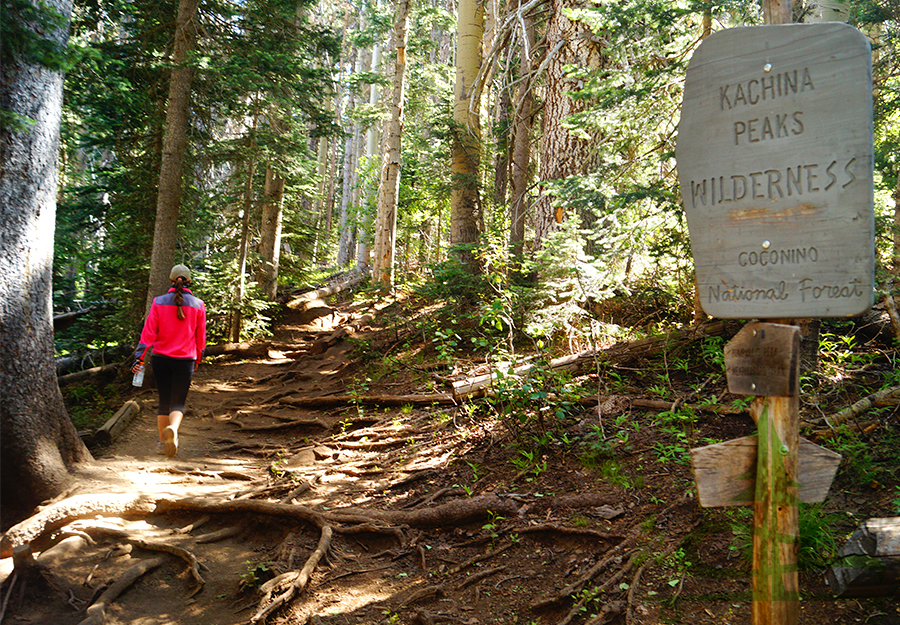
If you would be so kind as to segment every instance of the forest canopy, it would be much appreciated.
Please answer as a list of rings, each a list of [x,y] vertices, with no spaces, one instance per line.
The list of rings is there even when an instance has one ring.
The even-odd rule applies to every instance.
[[[266,334],[274,298],[339,271],[390,264],[386,287],[418,290],[433,298],[482,303],[505,323],[538,338],[574,332],[567,319],[616,296],[632,297],[660,311],[650,322],[664,321],[663,308],[683,321],[703,315],[694,304],[693,261],[678,186],[674,151],[687,62],[704,38],[721,29],[762,23],[762,8],[752,3],[644,0],[625,2],[488,2],[483,6],[481,41],[458,39],[456,7],[430,1],[401,2],[201,1],[195,14],[196,41],[182,63],[192,74],[174,259],[192,267],[209,306],[211,337],[239,339]],[[54,270],[54,309],[59,312],[92,307],[89,338],[78,332],[57,338],[60,352],[132,342],[146,307],[174,47],[177,3],[75,2],[68,51],[38,51],[67,68]],[[897,4],[886,0],[841,4],[845,19],[871,38],[874,68],[877,289],[886,290],[895,270],[898,187]],[[391,120],[402,112],[393,213],[386,212],[384,191]],[[460,123],[457,61],[465,46],[471,46],[478,60],[463,95],[468,119]],[[797,2],[794,21],[823,20],[816,2]],[[463,170],[456,166],[460,145],[467,160]],[[398,46],[400,17],[407,28]]]

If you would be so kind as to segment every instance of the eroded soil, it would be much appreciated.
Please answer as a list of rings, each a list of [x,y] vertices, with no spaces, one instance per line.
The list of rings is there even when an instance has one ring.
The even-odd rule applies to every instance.
[[[587,623],[679,624],[750,623],[750,568],[747,550],[749,516],[737,509],[701,509],[692,495],[693,477],[683,455],[684,445],[749,435],[756,429],[749,415],[699,412],[689,429],[694,440],[669,432],[625,398],[576,411],[554,437],[528,444],[501,423],[470,404],[433,403],[390,406],[348,402],[309,406],[310,397],[444,394],[447,371],[434,370],[424,355],[418,367],[403,363],[396,338],[378,327],[382,311],[344,306],[315,315],[285,314],[265,356],[254,358],[219,357],[204,363],[196,373],[176,459],[156,455],[155,397],[152,387],[135,392],[123,381],[121,402],[133,398],[142,404],[140,415],[111,447],[94,451],[96,462],[80,472],[75,495],[147,495],[151,500],[229,502],[239,511],[211,513],[182,504],[178,510],[125,517],[97,515],[76,522],[81,531],[35,542],[36,553],[65,536],[69,539],[38,557],[50,568],[51,589],[35,581],[4,586],[5,623],[81,624],[90,601],[137,563],[159,557],[158,565],[141,576],[106,607],[108,625],[227,625],[250,622],[261,608],[259,587],[277,574],[301,569],[320,542],[323,532],[311,522],[237,505],[277,501],[326,514],[344,510],[445,511],[445,516],[416,524],[337,522],[328,550],[297,597],[259,622],[334,625],[390,623],[540,624]],[[820,570],[802,571],[800,624],[899,624],[897,599],[833,599]],[[824,506],[849,530],[865,518],[892,514],[890,488],[860,489],[850,477],[840,473]],[[202,589],[184,558],[143,546],[160,544],[183,546],[201,562]],[[373,375],[372,358],[360,358],[361,345],[377,352],[382,362],[396,352],[396,366],[386,375]],[[489,502],[471,518],[450,516],[452,506]],[[356,320],[354,337],[338,338],[334,331]],[[222,539],[215,532],[231,529],[234,535]],[[13,566],[4,559],[4,578]]]

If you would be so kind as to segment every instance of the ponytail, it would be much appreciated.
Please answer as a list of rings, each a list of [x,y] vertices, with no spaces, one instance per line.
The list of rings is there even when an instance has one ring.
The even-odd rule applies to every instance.
[[[179,276],[175,281],[174,285],[175,291],[175,296],[174,300],[178,308],[177,311],[177,316],[179,320],[185,319],[185,313],[183,309],[184,299],[183,301],[184,283],[184,278]]]

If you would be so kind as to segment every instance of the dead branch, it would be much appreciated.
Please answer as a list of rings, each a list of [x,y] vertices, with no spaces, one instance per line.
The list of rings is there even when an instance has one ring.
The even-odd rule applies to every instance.
[[[139,563],[127,570],[122,577],[103,592],[97,600],[87,610],[87,617],[77,625],[102,625],[105,621],[105,610],[117,597],[143,575],[162,564],[164,560],[160,558],[153,558]]]
[[[616,585],[633,567],[637,558],[638,553],[633,553],[624,566],[615,573],[600,586],[591,592],[583,594],[573,606],[567,615],[557,625],[568,625],[581,611],[584,605],[596,597],[601,596]]]
[[[264,584],[260,589],[265,595],[260,603],[260,609],[251,619],[251,623],[256,623],[264,619],[273,612],[290,601],[304,589],[308,583],[311,575],[318,563],[330,547],[332,535],[332,527],[326,526],[322,528],[319,542],[315,551],[311,554],[303,568],[298,572],[292,572],[280,575]],[[286,589],[272,600],[272,596],[277,589],[282,587],[286,584],[289,584]]]
[[[900,404],[900,387],[892,387],[876,392],[829,417],[823,417],[809,422],[816,425],[827,425],[830,427],[834,427],[863,414],[876,407],[890,406]]]
[[[250,357],[262,357],[267,355],[270,347],[269,343],[226,343],[208,346],[204,351],[204,357],[224,355],[235,356],[243,358]]]

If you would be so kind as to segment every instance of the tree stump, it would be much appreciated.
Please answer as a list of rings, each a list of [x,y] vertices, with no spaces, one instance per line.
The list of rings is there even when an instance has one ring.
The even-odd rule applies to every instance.
[[[826,581],[836,595],[844,597],[868,597],[900,595],[900,517],[869,519],[856,530],[839,551],[834,562],[826,574]]]

